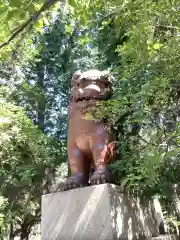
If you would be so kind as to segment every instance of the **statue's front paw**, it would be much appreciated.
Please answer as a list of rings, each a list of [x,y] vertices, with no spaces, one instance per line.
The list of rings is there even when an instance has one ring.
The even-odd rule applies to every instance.
[[[92,185],[96,185],[110,182],[110,174],[106,166],[102,166],[100,165],[95,171],[91,177],[90,180],[90,184]]]
[[[83,175],[84,174],[78,173],[76,173],[76,174],[69,177],[64,184],[64,191],[65,191],[78,188],[83,187],[88,185],[88,184]]]

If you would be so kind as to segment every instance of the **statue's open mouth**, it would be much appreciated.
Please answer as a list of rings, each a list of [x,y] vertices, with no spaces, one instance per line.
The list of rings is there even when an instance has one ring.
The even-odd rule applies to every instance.
[[[84,101],[95,100],[97,98],[95,97],[80,97],[82,98],[78,98],[74,101],[76,101],[76,103]]]
[[[101,95],[101,94],[95,96],[85,97],[75,97],[71,96],[70,99],[70,103],[71,101],[74,102],[79,103],[85,101],[91,101],[95,100],[96,101],[107,100],[109,98],[110,92],[106,92],[106,93]]]

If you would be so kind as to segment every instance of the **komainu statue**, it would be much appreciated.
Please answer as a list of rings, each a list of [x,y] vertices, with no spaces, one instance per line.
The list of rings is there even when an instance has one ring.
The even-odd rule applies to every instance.
[[[86,113],[95,110],[99,101],[110,99],[112,94],[112,76],[108,73],[104,71],[91,70],[86,72],[77,72],[73,75],[71,83],[72,89],[71,87],[68,110],[69,119],[68,128],[68,141],[67,145],[68,157],[68,162],[70,170],[70,175],[65,184],[64,190],[68,190],[73,188],[77,188],[82,186],[93,185],[103,183],[110,182],[110,175],[107,167],[108,163],[112,160],[114,151],[114,137],[107,129],[105,123],[93,120],[90,120],[85,117]],[[93,173],[90,174],[90,169],[93,169]]]

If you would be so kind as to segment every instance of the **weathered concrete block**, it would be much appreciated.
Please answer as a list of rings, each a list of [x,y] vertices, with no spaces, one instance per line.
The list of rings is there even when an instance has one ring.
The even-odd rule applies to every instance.
[[[145,239],[157,236],[159,235],[159,231],[157,221],[157,213],[154,206],[153,201],[147,201],[141,204],[139,199],[131,197],[127,194],[123,194],[118,186],[109,184],[104,184],[95,186],[72,190],[64,192],[58,192],[42,196],[42,210],[41,233],[41,240],[94,240],[141,239]]]
[[[179,239],[178,235],[172,234],[167,234],[165,235],[159,235],[161,236],[151,238],[150,240],[178,240]]]

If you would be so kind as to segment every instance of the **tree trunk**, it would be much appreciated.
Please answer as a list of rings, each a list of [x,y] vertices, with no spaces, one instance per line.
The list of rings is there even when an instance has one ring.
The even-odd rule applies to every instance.
[[[41,61],[40,63],[37,63],[36,68],[38,77],[37,82],[37,86],[40,90],[41,92],[42,90],[42,98],[38,103],[37,117],[38,123],[39,128],[44,132],[45,128],[45,107],[46,103],[45,98],[44,75],[44,65]]]

